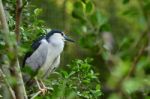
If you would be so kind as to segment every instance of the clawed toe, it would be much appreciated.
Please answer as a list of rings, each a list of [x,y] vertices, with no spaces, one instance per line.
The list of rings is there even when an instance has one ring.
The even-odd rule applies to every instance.
[[[48,89],[46,88],[47,87],[43,88],[38,89],[41,91],[42,95],[45,95],[47,93]]]
[[[44,96],[48,90],[48,89],[40,79],[40,83],[37,79],[35,79],[38,87],[40,91]]]

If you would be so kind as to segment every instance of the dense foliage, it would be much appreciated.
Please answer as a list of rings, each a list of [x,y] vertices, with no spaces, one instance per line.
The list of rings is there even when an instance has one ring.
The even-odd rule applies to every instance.
[[[50,90],[49,90],[46,96],[42,96],[42,94],[38,99],[44,98],[49,99],[60,99],[58,98],[67,99],[80,99],[84,98],[91,99],[97,99],[102,94],[100,90],[101,87],[99,83],[100,83],[97,77],[99,75],[95,73],[94,72],[90,64],[88,63],[92,60],[88,58],[83,61],[81,60],[75,60],[71,65],[67,65],[68,69],[68,71],[64,70],[60,70],[59,72],[55,72],[49,77],[50,78],[45,80],[47,87],[48,85]]]
[[[150,0],[32,0],[28,0],[23,9],[21,22],[20,29],[20,41],[18,45],[18,53],[20,64],[21,66],[24,55],[29,49],[33,41],[40,36],[45,34],[52,29],[58,29],[63,30],[66,34],[71,36],[76,40],[76,44],[67,44],[62,54],[60,67],[57,71],[50,75],[50,77],[44,81],[46,85],[49,89],[45,96],[41,95],[37,95],[36,99],[83,99],[100,99],[98,98],[107,99],[150,99],[150,30]],[[5,9],[6,16],[9,27],[10,33],[11,34],[9,40],[12,44],[16,42],[14,29],[16,24],[15,15],[16,4],[16,0],[3,0],[3,4]],[[8,51],[5,40],[5,36],[0,32],[0,64],[1,68],[7,64],[9,64],[9,60],[13,59],[15,53],[7,53]],[[30,87],[26,86],[28,96],[31,97],[38,91],[37,86]],[[12,85],[16,83],[15,78],[12,77],[8,77],[8,82]],[[0,76],[0,83],[4,83]],[[22,1],[26,3],[26,0]],[[0,24],[0,30],[1,28],[1,22]]]

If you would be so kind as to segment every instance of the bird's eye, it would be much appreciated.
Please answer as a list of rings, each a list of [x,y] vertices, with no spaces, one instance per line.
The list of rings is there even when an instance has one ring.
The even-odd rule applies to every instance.
[[[64,33],[61,33],[62,36],[64,36]]]

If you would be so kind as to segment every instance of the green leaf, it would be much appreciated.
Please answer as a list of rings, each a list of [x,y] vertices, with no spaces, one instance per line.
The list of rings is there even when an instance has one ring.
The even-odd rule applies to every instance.
[[[123,4],[125,4],[129,3],[130,0],[123,0]]]
[[[101,12],[97,11],[96,12],[92,14],[91,18],[90,18],[93,25],[96,25],[98,27],[103,25],[106,24],[107,20],[107,16],[106,18],[104,15],[103,16]]]
[[[98,24],[101,26],[107,22],[107,18],[99,12],[96,13]]]
[[[92,33],[87,35],[86,36],[81,38],[80,41],[79,41],[81,46],[85,48],[93,48],[95,45],[94,46],[93,41],[95,41],[95,37]]]
[[[72,16],[77,19],[80,19],[80,21],[84,21],[84,17],[83,6],[82,2],[75,2],[74,6],[74,10],[72,12]]]
[[[150,12],[150,2],[147,2],[146,4],[146,1],[144,7],[143,5],[144,11],[149,12]]]
[[[86,5],[86,12],[87,14],[91,14],[93,11],[94,7],[92,3],[93,2],[88,2]]]
[[[34,13],[37,17],[38,16],[42,13],[42,9],[38,8],[37,7],[34,11]]]
[[[83,22],[85,21],[84,18],[84,13],[83,8],[84,10],[82,2],[75,2],[73,11],[72,12],[72,16],[77,19],[78,19]]]
[[[83,7],[82,2],[75,2],[74,7],[74,8],[79,9],[83,9]]]
[[[68,72],[64,71],[61,71],[63,76],[65,77],[63,78],[68,78],[68,74],[69,76]]]
[[[81,81],[85,84],[89,84],[90,83],[90,79],[86,79]]]
[[[90,0],[80,0],[84,3],[86,3]]]
[[[123,14],[124,15],[129,16],[134,18],[136,18],[134,17],[139,15],[138,9],[134,7],[130,7],[130,8],[124,11]]]
[[[100,90],[100,88],[101,88],[99,84],[96,85],[96,90]]]
[[[126,92],[131,94],[132,93],[138,90],[142,87],[143,83],[142,85],[142,80],[134,78],[132,79],[130,79],[124,82],[123,83],[123,87]]]

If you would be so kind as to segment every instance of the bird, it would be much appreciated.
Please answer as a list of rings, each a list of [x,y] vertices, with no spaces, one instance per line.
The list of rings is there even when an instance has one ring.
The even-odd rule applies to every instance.
[[[39,89],[44,93],[46,89],[46,88],[43,82],[42,81],[43,78],[47,78],[55,69],[59,67],[60,62],[60,58],[61,54],[62,53],[64,48],[65,42],[66,41],[74,42],[75,41],[71,39],[65,35],[65,33],[59,30],[51,30],[50,32],[45,35],[40,37],[36,40],[35,40],[31,46],[31,51],[27,52],[24,58],[22,67],[24,71],[23,75],[23,79],[25,83],[27,83],[31,81],[33,79],[35,80],[37,84]]]

